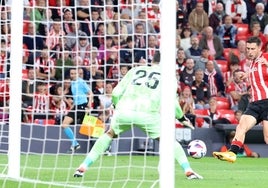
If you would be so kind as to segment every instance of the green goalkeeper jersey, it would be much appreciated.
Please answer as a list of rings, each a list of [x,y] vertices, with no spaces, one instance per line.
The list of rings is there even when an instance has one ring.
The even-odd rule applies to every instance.
[[[152,67],[147,66],[143,66],[135,67],[128,71],[128,72],[113,90],[112,97],[113,102],[117,110],[124,111],[124,110],[142,112],[151,113],[160,112],[161,86],[161,81],[160,66],[156,65],[150,66]],[[181,108],[178,104],[178,100],[174,100],[174,106],[176,106],[176,118],[181,118],[183,115]]]

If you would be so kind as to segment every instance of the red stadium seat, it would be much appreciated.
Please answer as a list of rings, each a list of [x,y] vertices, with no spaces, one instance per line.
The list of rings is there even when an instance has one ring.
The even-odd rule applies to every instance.
[[[237,48],[224,48],[223,53],[224,58],[228,61],[229,64],[230,60],[229,62],[230,57],[230,53],[234,53],[233,54],[239,57],[239,52]]]
[[[229,69],[229,65],[227,60],[216,60],[217,63],[222,73],[224,73],[228,71]]]
[[[266,52],[267,53],[263,53],[264,58],[267,60],[268,60],[268,53]]]
[[[242,40],[246,40],[250,31],[249,30],[249,25],[247,24],[241,24],[235,23],[237,24],[233,24],[237,27],[237,30],[236,41]]]
[[[217,107],[218,111],[220,109],[230,109],[230,102],[228,98],[224,97],[215,97],[215,98],[217,102]]]
[[[231,123],[232,124],[237,124],[238,122],[235,118],[235,116],[234,111],[229,109],[230,110],[226,109],[221,109],[217,110],[217,111],[221,118],[225,118],[229,120]]]

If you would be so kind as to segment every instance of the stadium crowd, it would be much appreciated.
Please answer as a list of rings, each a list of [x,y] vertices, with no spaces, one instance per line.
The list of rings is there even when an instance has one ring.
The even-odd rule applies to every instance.
[[[154,53],[160,46],[160,13],[159,0],[24,0],[23,49],[22,65],[23,79],[22,101],[23,111],[22,122],[32,122],[36,119],[50,119],[60,124],[62,118],[73,106],[70,88],[70,81],[69,68],[77,67],[79,76],[89,84],[94,94],[94,100],[92,104],[93,113],[112,112],[111,95],[112,89],[128,71],[131,67],[142,65],[150,66]],[[217,119],[228,119],[227,123],[235,124],[235,111],[240,110],[244,111],[246,103],[250,100],[249,88],[246,81],[240,81],[235,74],[240,71],[247,71],[250,62],[246,59],[246,39],[250,36],[258,36],[263,42],[263,54],[268,58],[268,4],[266,0],[177,0],[176,5],[176,45],[177,55],[174,61],[176,68],[179,101],[184,111],[192,120],[196,126],[203,127],[214,125]],[[0,101],[3,108],[8,106],[8,90],[10,62],[10,46],[11,0],[1,0],[1,37],[0,76],[1,92]],[[200,120],[196,115],[208,115],[213,121]],[[210,106],[212,97],[217,104],[217,109],[212,112]]]

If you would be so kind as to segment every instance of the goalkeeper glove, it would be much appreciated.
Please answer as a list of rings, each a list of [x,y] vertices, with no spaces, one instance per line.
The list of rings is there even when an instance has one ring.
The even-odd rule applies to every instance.
[[[190,121],[184,114],[180,119],[177,120],[180,121],[184,126],[192,129],[193,131],[195,128]]]

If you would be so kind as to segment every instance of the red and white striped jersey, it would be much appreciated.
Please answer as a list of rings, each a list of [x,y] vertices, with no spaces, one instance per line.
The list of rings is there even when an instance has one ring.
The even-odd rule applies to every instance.
[[[262,54],[261,55],[251,62],[249,70],[249,80],[251,87],[252,102],[260,100],[268,99],[268,66],[264,63],[265,60]]]

